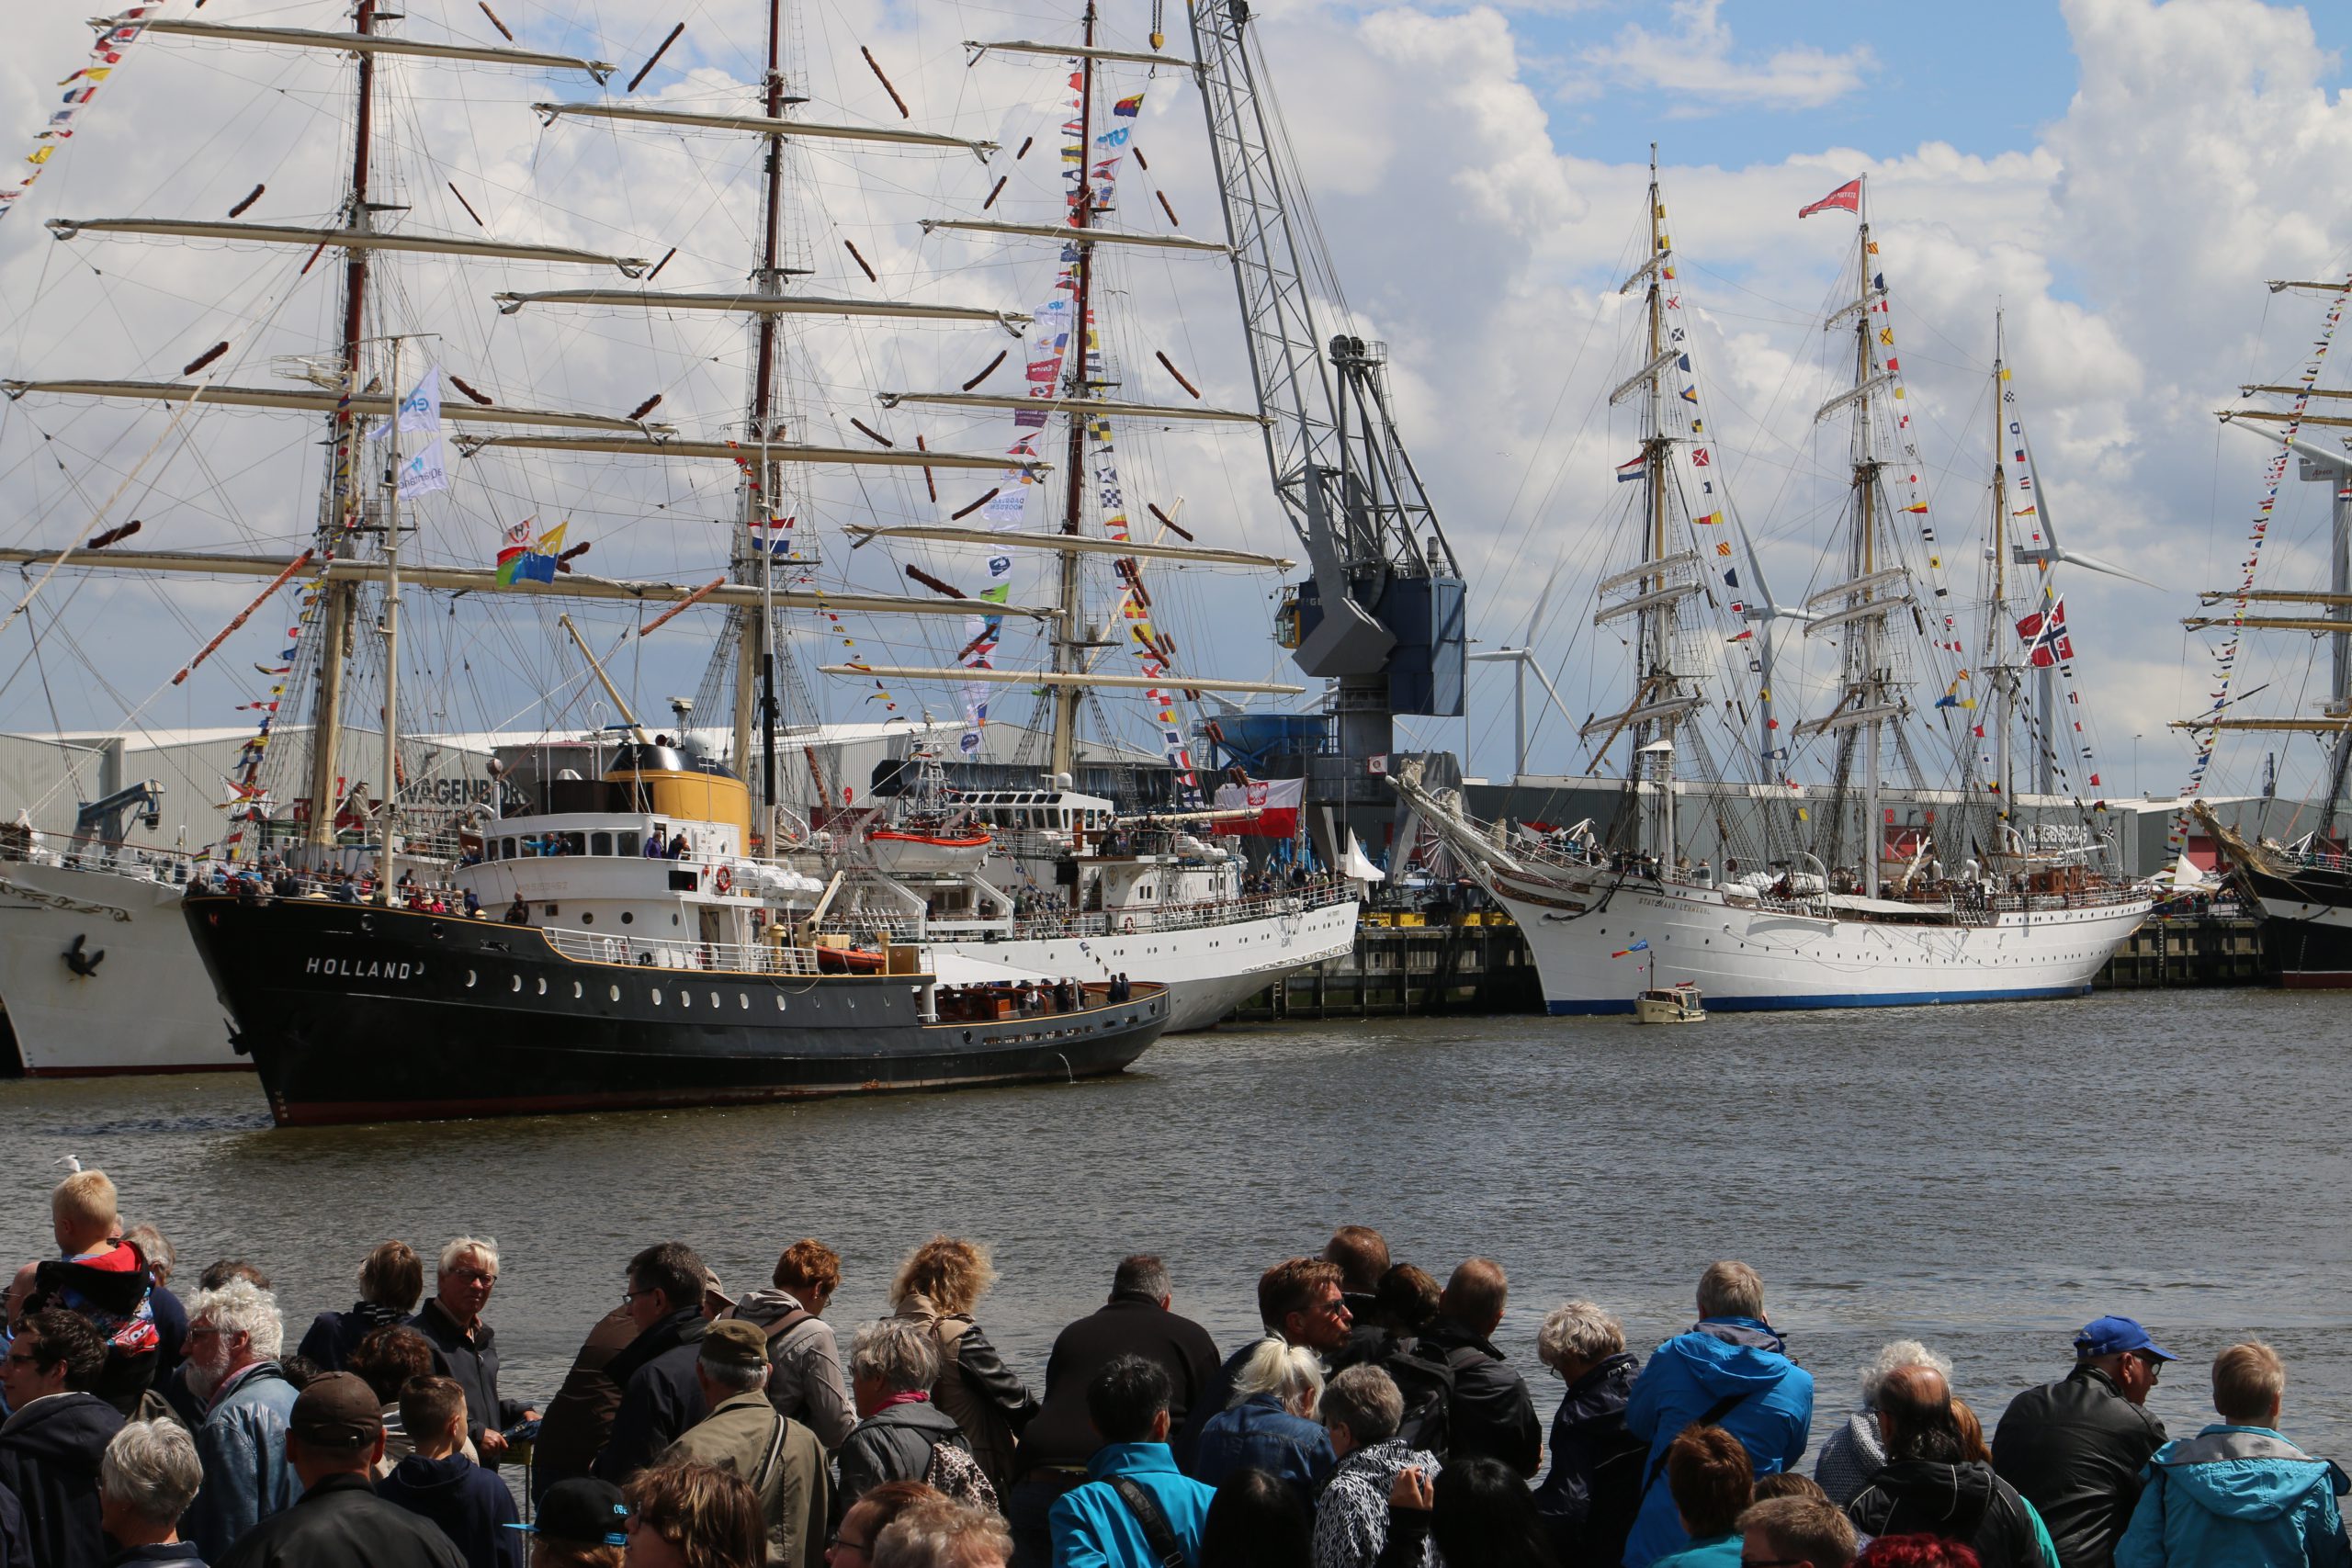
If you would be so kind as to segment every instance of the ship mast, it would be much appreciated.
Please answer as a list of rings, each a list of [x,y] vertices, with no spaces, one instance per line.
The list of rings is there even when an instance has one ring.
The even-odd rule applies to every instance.
[[[315,847],[333,846],[340,807],[337,767],[343,682],[356,583],[330,581],[322,596],[324,613],[312,730],[308,842]],[[361,486],[360,422],[347,401],[330,417],[331,471],[318,531],[322,554],[331,558],[345,536],[345,526]],[[370,226],[369,176],[375,78],[375,53],[363,50],[356,52],[356,103],[347,227],[364,231]],[[361,390],[363,325],[370,252],[356,245],[346,252],[344,290],[343,378],[346,400]],[[354,32],[373,34],[378,0],[359,0]],[[400,389],[390,389],[396,427]],[[387,778],[385,799],[390,809],[391,781]]]
[[[2009,820],[2012,786],[2011,739],[2018,672],[2001,655],[2009,625],[2007,588],[2008,494],[2003,456],[2003,312],[1996,309],[1991,404],[1993,475],[1989,548],[1992,576],[1984,650],[1992,661],[1986,671],[1990,679],[1996,743],[1995,784],[2001,798],[1994,813],[1996,825]]]
[[[1857,334],[1854,470],[1855,504],[1851,559],[1855,581],[1868,580],[1877,570],[1874,555],[1879,465],[1873,456],[1871,436],[1870,386],[1872,362],[1869,312],[1858,315]],[[1863,863],[1865,896],[1878,897],[1884,840],[1880,818],[1881,719],[1873,714],[1866,720],[1863,737]],[[1847,650],[1865,712],[1881,707],[1879,673],[1883,628],[1881,615],[1868,615],[1856,622],[1860,638],[1849,638]],[[1857,201],[1859,233],[1857,244],[1858,299],[1869,298],[1871,244],[1865,186]],[[1873,590],[1865,588],[1864,598],[1874,597]]]
[[[1638,795],[1643,770],[1652,757],[1660,798],[1650,825],[1650,848],[1663,866],[1671,864],[1676,850],[1673,792],[1673,715],[1669,713],[1634,727],[1632,776]],[[1648,432],[1645,447],[1647,509],[1640,558],[1646,562],[1663,561],[1668,553],[1666,502],[1672,442],[1665,428],[1661,376],[1653,373],[1647,379],[1645,407]],[[1650,273],[1645,299],[1645,363],[1657,367],[1666,349],[1662,257],[1666,243],[1655,143],[1651,144],[1648,201]],[[1678,601],[1665,599],[1643,610],[1639,623],[1643,691],[1668,682]],[[1663,592],[1669,584],[1665,570],[1644,581],[1643,593]]]
[[[754,635],[740,637],[733,715],[733,745],[730,754],[739,769],[748,767],[755,705],[761,737],[762,839],[773,844],[777,798],[775,733],[781,719],[776,694],[772,602],[777,509],[782,503],[779,466],[771,455],[777,318],[766,310],[754,317],[754,371],[749,403],[749,438],[759,445],[757,477],[742,487],[743,539],[757,542],[763,601]],[[753,277],[754,293],[762,299],[782,296],[785,273],[780,264],[784,138],[769,135],[764,151],[760,262]],[[763,109],[766,118],[781,120],[786,101],[781,67],[782,0],[768,0]]]
[[[1072,311],[1069,321],[1068,397],[1081,400],[1092,395],[1088,353],[1092,245],[1082,241],[1075,246]],[[1057,604],[1060,612],[1051,667],[1061,672],[1080,672],[1082,607],[1080,555],[1069,551],[1059,562]],[[1093,207],[1091,113],[1096,59],[1091,52],[1080,55],[1080,90],[1077,143],[1080,160],[1070,225],[1083,231],[1092,226]],[[1077,716],[1084,688],[1078,684],[1056,684],[1051,691],[1050,770],[1057,782],[1063,774],[1074,775]],[[1074,409],[1069,412],[1065,509],[1060,532],[1068,536],[1080,534],[1086,474],[1085,449],[1086,416]],[[1095,44],[1097,13],[1093,0],[1089,0],[1084,12],[1082,43],[1090,51]]]

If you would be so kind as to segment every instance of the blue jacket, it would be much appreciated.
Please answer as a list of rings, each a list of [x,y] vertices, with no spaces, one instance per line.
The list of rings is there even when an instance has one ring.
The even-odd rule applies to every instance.
[[[1659,1560],[1657,1568],[1738,1568],[1742,1562],[1743,1536],[1735,1533],[1704,1539],[1689,1544]]]
[[[524,1568],[524,1538],[518,1530],[503,1528],[520,1522],[513,1493],[498,1476],[458,1453],[439,1460],[412,1453],[375,1485],[377,1495],[435,1523],[464,1555],[470,1568]]]
[[[1703,1319],[1693,1330],[1660,1344],[1637,1377],[1625,1413],[1626,1429],[1649,1446],[1644,1477],[1648,1483],[1623,1559],[1626,1568],[1649,1568],[1657,1560],[1689,1544],[1669,1494],[1661,1461],[1675,1437],[1725,1399],[1741,1396],[1716,1422],[1742,1441],[1758,1476],[1792,1469],[1807,1445],[1814,1398],[1813,1378],[1786,1356],[1781,1339],[1764,1323],[1741,1316]]]
[[[1212,1417],[1203,1427],[1189,1472],[1194,1479],[1213,1488],[1234,1472],[1246,1467],[1262,1470],[1290,1482],[1309,1508],[1338,1463],[1326,1427],[1286,1412],[1272,1393],[1256,1394]]]
[[[2115,1553],[2115,1568],[2342,1568],[2352,1563],[2337,1498],[2352,1489],[2352,1483],[2334,1462],[2306,1455],[2277,1432],[2264,1427],[2217,1424],[2206,1427],[2197,1438],[2170,1441],[2157,1450],[2144,1472],[2145,1485]]]
[[[1048,1517],[1053,1546],[1053,1568],[1157,1568],[1158,1562],[1132,1509],[1107,1481],[1112,1476],[1128,1475],[1159,1503],[1181,1545],[1187,1568],[1195,1568],[1213,1488],[1180,1474],[1168,1445],[1156,1443],[1105,1444],[1089,1461],[1090,1482],[1065,1494],[1053,1504]]]
[[[298,1393],[272,1360],[243,1369],[213,1401],[195,1436],[203,1472],[202,1485],[187,1517],[189,1537],[208,1561],[219,1562],[234,1543],[260,1521],[292,1506],[303,1489],[286,1455],[287,1422]]]

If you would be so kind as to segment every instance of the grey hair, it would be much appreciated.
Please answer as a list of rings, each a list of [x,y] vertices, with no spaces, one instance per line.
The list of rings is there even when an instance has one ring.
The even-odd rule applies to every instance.
[[[207,1320],[224,1333],[234,1332],[245,1335],[251,1354],[259,1360],[276,1360],[282,1351],[283,1322],[274,1293],[236,1276],[214,1290],[198,1292],[187,1304],[189,1325]]]
[[[1388,1372],[1374,1365],[1358,1364],[1340,1371],[1328,1382],[1319,1399],[1317,1418],[1326,1427],[1344,1427],[1359,1448],[1387,1441],[1400,1430],[1404,1411],[1402,1393]]]
[[[1913,1339],[1899,1339],[1883,1344],[1860,1373],[1860,1402],[1867,1408],[1874,1408],[1883,1385],[1894,1372],[1908,1365],[1929,1367],[1944,1378],[1949,1387],[1954,1366],[1947,1357]]]
[[[1724,1260],[1711,1264],[1702,1275],[1697,1290],[1697,1308],[1702,1318],[1735,1316],[1761,1319],[1764,1312],[1764,1288],[1759,1274],[1745,1262]]]
[[[1009,1561],[1013,1549],[1008,1524],[992,1510],[935,1496],[912,1505],[886,1526],[875,1539],[870,1560],[876,1568],[950,1568],[990,1561]]]
[[[1171,1282],[1164,1261],[1156,1255],[1137,1254],[1122,1259],[1114,1273],[1113,1288],[1114,1292],[1134,1292],[1158,1300],[1171,1295]]]
[[[440,1249],[436,1268],[436,1277],[447,1275],[467,1255],[477,1254],[487,1259],[489,1268],[494,1276],[499,1270],[498,1243],[492,1239],[460,1235],[450,1240]]]
[[[859,1326],[849,1355],[852,1377],[874,1380],[894,1393],[927,1390],[936,1382],[940,1370],[939,1353],[932,1337],[922,1325],[910,1319],[885,1318]]]
[[[1273,1393],[1290,1414],[1310,1418],[1324,1382],[1318,1359],[1313,1350],[1271,1337],[1256,1343],[1237,1372],[1228,1409],[1258,1394]]]
[[[187,1510],[203,1481],[202,1466],[191,1437],[175,1420],[161,1419],[127,1423],[109,1440],[100,1461],[99,1484],[103,1497],[125,1507],[146,1523],[160,1526],[176,1521]]]
[[[1546,1365],[1557,1370],[1566,1361],[1597,1362],[1625,1348],[1621,1322],[1595,1303],[1586,1300],[1572,1299],[1553,1309],[1544,1320],[1537,1339],[1539,1358]]]
[[[745,1366],[739,1363],[714,1361],[708,1352],[714,1341],[706,1340],[704,1352],[696,1357],[699,1374],[713,1384],[732,1393],[747,1393],[763,1387],[770,1370],[764,1361],[755,1366]]]
[[[173,1245],[153,1223],[142,1222],[126,1228],[123,1238],[134,1245],[152,1268],[167,1276],[175,1269],[176,1252]]]

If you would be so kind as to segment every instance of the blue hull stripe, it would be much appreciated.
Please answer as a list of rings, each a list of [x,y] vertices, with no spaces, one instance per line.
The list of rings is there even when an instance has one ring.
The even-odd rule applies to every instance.
[[[2061,998],[2088,995],[2092,987],[2086,985],[2030,988],[1728,998],[1702,995],[1702,1006],[1710,1012],[1797,1010],[1839,1008],[1913,1006]],[[1633,1013],[1634,1005],[1631,998],[1547,998],[1546,1011],[1553,1016],[1587,1016]]]

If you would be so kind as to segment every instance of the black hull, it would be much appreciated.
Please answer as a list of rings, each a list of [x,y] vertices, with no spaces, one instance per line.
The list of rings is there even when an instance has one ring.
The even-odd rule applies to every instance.
[[[2261,938],[2265,967],[2276,972],[2280,984],[2286,987],[2322,989],[2352,988],[2352,879],[2339,873],[2315,870],[2288,878],[2242,866],[2237,873],[2262,913]],[[2295,907],[2315,907],[2334,919],[2298,918],[2275,912]]]
[[[300,898],[254,901],[203,895],[185,906],[195,941],[281,1126],[704,1105],[1095,1076],[1123,1070],[1159,1037],[1170,1013],[1163,989],[1139,987],[1131,1001],[1029,1018],[925,1024],[919,1017],[918,976],[791,976],[648,968],[566,958],[536,929]]]

